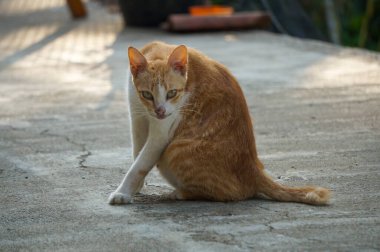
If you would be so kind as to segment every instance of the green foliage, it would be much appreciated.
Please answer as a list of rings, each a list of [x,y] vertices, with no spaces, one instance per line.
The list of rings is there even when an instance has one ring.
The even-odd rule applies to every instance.
[[[363,1],[355,0],[351,1],[343,0],[334,0],[334,10],[339,31],[340,43],[343,45],[355,47],[363,47],[372,50],[380,51],[380,0],[361,0]],[[324,6],[324,1],[300,0],[303,6],[314,22],[317,27],[329,38],[329,32],[326,25],[326,18]]]
[[[366,48],[372,50],[380,51],[380,0],[332,0],[334,7],[335,20],[337,24],[337,30],[339,33],[340,43],[345,46],[360,47]],[[316,27],[328,38],[330,37],[330,32],[328,28],[325,9],[325,1],[321,0],[298,0],[312,20]],[[236,11],[253,10],[262,9],[261,2],[260,0],[212,0],[208,2],[213,4],[230,5],[234,7]]]

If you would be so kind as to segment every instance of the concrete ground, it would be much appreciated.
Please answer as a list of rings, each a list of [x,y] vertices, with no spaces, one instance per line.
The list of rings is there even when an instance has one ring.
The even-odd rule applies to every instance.
[[[36,1],[0,0],[0,251],[17,251],[21,250],[104,251],[305,251],[337,250],[342,251],[380,251],[380,58],[379,54],[261,32],[229,32],[182,35],[168,34],[160,31],[129,28],[123,31],[120,16],[109,14],[93,2],[88,3],[90,17],[83,21],[71,21],[63,0],[42,0]],[[333,192],[333,203],[325,207],[257,200],[229,203],[199,202],[174,202],[164,196],[172,190],[154,170],[150,175],[142,192],[133,205],[113,206],[107,205],[107,197],[117,186],[131,164],[130,140],[124,94],[125,74],[128,63],[126,49],[129,44],[139,47],[153,39],[195,47],[228,66],[241,83],[254,121],[259,153],[268,171],[282,183],[292,185],[314,184],[330,188]]]

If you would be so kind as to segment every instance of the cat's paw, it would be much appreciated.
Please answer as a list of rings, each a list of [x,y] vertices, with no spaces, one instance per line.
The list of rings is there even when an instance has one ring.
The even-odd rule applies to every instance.
[[[174,200],[183,200],[185,199],[183,195],[180,191],[176,189],[177,190],[175,190],[168,195],[169,199]]]
[[[108,199],[108,203],[112,205],[123,204],[128,204],[133,202],[133,200],[131,196],[123,193],[117,192],[112,192]]]

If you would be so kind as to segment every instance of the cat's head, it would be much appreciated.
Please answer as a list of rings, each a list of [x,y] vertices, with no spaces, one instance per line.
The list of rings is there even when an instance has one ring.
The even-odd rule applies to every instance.
[[[186,97],[185,89],[187,80],[187,70],[188,56],[186,46],[180,45],[174,49],[168,58],[158,58],[149,62],[136,48],[129,47],[128,52],[130,64],[130,68],[135,86],[139,97],[149,114],[154,117],[160,119],[164,119],[174,114],[178,114],[185,101]]]

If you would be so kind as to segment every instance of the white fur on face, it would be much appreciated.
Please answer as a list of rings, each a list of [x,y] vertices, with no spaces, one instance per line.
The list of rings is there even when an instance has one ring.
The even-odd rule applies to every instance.
[[[156,107],[163,106],[166,108],[165,106],[166,102],[167,104],[166,97],[167,92],[164,86],[159,83],[159,84],[155,86],[159,88],[158,89],[155,93],[156,93],[155,100],[155,105]]]
[[[176,108],[178,104],[173,104],[169,101],[167,99],[167,92],[170,90],[166,90],[164,86],[159,83],[159,84],[155,86],[154,95],[154,104],[155,108],[162,106],[164,107],[166,111],[165,115],[167,116],[175,114],[176,110]],[[179,102],[181,102],[182,99],[178,101]]]

